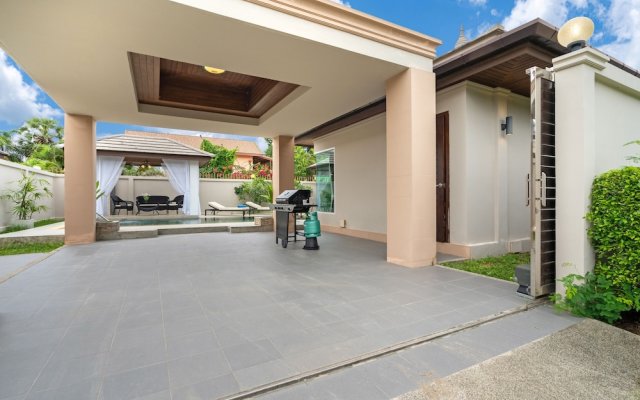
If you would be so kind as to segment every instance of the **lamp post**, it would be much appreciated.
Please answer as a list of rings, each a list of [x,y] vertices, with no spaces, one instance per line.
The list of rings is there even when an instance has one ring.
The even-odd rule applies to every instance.
[[[576,17],[566,22],[560,29],[558,33],[558,41],[561,45],[566,47],[571,52],[578,50],[585,47],[588,39],[591,37],[594,31],[594,24],[592,20],[586,17]]]

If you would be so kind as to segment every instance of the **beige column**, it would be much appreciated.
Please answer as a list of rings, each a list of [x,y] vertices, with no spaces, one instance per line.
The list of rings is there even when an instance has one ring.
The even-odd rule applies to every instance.
[[[436,167],[435,76],[432,72],[415,69],[409,69],[388,80],[386,88],[387,114],[387,131],[386,135],[387,155],[387,260],[392,263],[409,267],[434,265],[436,256]]]
[[[596,109],[596,72],[604,69],[609,57],[589,47],[581,50],[553,59],[553,68],[555,73],[556,93],[555,103],[556,129],[556,278],[560,279],[570,274],[584,274],[593,270],[595,258],[587,233],[588,226],[585,217],[590,205],[590,193],[593,180],[596,175],[596,125],[595,121]],[[564,293],[564,286],[559,281],[556,285],[556,292]]]
[[[65,158],[65,186],[64,190],[65,196],[64,210],[65,222],[65,244],[75,244],[90,243],[95,241],[96,206],[95,193],[96,171],[96,143],[95,122],[91,116],[65,114],[64,122],[65,140],[64,154]]]
[[[294,189],[294,138],[290,136],[278,136],[273,138],[272,148],[273,164],[272,172],[273,192],[274,198],[279,194],[285,190]]]

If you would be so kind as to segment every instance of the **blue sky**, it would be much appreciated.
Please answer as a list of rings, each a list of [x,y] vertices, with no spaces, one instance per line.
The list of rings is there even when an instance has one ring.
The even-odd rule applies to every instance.
[[[470,39],[474,38],[496,24],[501,24],[508,30],[539,17],[557,26],[576,16],[586,15],[593,19],[596,25],[595,34],[591,41],[592,45],[617,58],[636,69],[640,69],[640,0],[410,0],[331,0],[440,39],[444,43],[438,50],[439,56],[451,50],[458,36],[459,26],[464,25],[466,36]],[[63,112],[52,99],[48,97],[10,57],[0,49],[0,131],[15,129],[32,116],[44,116],[58,119],[62,125]],[[98,136],[121,133],[126,129],[135,129],[155,131],[170,131],[187,134],[197,134],[192,132],[100,122],[96,125]],[[209,132],[213,136],[229,136]],[[245,137],[251,141],[258,138]]]

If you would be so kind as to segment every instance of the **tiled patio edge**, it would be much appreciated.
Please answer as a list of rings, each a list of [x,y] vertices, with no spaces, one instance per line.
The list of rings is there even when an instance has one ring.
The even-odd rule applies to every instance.
[[[63,247],[58,248],[53,250],[46,254],[42,257],[32,261],[12,272],[3,276],[0,276],[0,284],[2,284],[10,279],[27,270],[33,266],[37,264],[50,257]]]
[[[521,306],[516,307],[472,321],[441,331],[402,342],[371,352],[320,368],[279,380],[247,390],[219,399],[220,400],[241,400],[268,393],[292,385],[346,368],[418,345],[446,336],[512,315],[527,311],[549,302],[546,298],[541,298]]]

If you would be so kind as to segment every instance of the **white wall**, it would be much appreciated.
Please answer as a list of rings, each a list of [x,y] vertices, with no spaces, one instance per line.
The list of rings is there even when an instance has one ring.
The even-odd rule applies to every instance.
[[[502,89],[494,89],[469,82],[464,82],[437,93],[437,113],[449,111],[450,171],[450,243],[458,246],[451,247],[466,256],[475,257],[506,252],[527,250],[529,245],[530,211],[526,204],[526,177],[530,167],[530,130],[529,99]],[[500,123],[508,114],[513,117],[514,135],[507,136],[501,133]]]
[[[590,206],[590,195],[593,179],[600,173],[629,164],[627,156],[639,152],[637,146],[624,147],[624,143],[640,138],[640,78],[612,65],[608,56],[592,48],[585,48],[552,60],[556,85],[556,168],[557,174],[556,231],[556,278],[561,278],[569,274],[583,274],[593,270],[595,259],[587,233],[588,225],[584,217]],[[556,284],[556,291],[563,292],[563,284]]]
[[[21,178],[23,171],[28,171],[34,173],[38,179],[43,179],[48,182],[48,186],[53,194],[53,198],[45,198],[37,203],[49,207],[46,211],[38,213],[33,215],[33,219],[37,220],[64,216],[64,176],[43,171],[4,160],[0,160],[0,193],[4,193],[6,190],[17,188],[17,186],[14,182]],[[0,200],[0,227],[11,225],[17,221],[17,217],[11,214],[12,204],[6,200]]]
[[[334,213],[319,213],[319,219],[323,225],[339,227],[340,220],[346,220],[346,228],[350,230],[361,231],[386,235],[386,114],[381,114],[336,132],[315,142],[314,146],[316,152],[335,147],[335,208]]]

